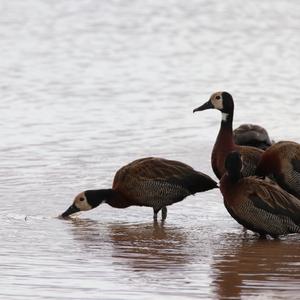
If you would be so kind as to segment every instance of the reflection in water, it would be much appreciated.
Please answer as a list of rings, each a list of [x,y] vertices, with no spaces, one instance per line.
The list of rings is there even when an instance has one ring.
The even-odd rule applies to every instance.
[[[111,253],[114,264],[131,268],[135,271],[143,270],[176,268],[180,265],[186,264],[189,256],[188,250],[185,246],[186,242],[186,236],[180,229],[168,226],[158,222],[134,224],[123,223],[111,224],[108,225],[100,222],[88,219],[77,219],[75,218],[70,220],[74,226],[71,227],[72,232],[75,240],[80,242],[83,247],[89,250],[93,249],[95,254],[97,249],[101,249],[101,256],[103,257],[105,249]]]
[[[242,296],[259,295],[273,295],[285,297],[292,291],[297,295],[296,291],[300,291],[300,246],[299,235],[291,236],[283,240],[277,240],[245,239],[242,235],[234,236],[234,234],[227,234],[221,239],[225,242],[216,250],[214,257],[214,263],[212,264],[213,280],[212,284],[215,288],[217,294],[220,299],[238,299]]]
[[[122,264],[126,263],[135,270],[176,268],[180,265],[187,263],[188,257],[188,253],[185,244],[185,234],[176,228],[168,227],[162,224],[155,222],[153,224],[149,223],[130,226],[119,225],[110,227],[111,232],[110,235],[113,247],[113,257],[119,258],[118,262]]]

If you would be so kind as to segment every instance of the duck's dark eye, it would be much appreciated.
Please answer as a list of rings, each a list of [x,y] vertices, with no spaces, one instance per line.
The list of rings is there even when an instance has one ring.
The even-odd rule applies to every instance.
[[[84,198],[82,197],[81,196],[79,200],[81,201],[84,201]]]
[[[218,100],[222,98],[218,95],[219,96],[216,96],[217,101]]]

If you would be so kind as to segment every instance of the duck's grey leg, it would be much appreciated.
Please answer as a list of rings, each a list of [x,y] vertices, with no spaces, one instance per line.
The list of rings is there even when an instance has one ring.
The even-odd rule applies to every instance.
[[[162,207],[161,211],[162,209],[162,221],[164,221],[167,217],[167,207],[165,206],[163,207]]]

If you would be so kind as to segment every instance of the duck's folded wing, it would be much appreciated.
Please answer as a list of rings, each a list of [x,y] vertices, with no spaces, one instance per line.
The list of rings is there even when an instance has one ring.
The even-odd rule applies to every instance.
[[[162,183],[164,182],[176,186],[180,186],[190,191],[191,194],[202,191],[208,190],[217,187],[217,183],[210,177],[202,172],[196,171],[191,167],[181,162],[172,160],[160,159],[157,158],[151,162],[153,163],[146,164],[144,165],[148,165],[147,172],[144,172],[145,168],[139,172],[146,179],[151,180]]]
[[[182,178],[188,176],[192,176],[196,174],[200,176],[210,177],[203,173],[198,172],[188,165],[178,161],[170,160],[159,158],[147,157],[149,158],[140,159],[133,162],[121,168],[116,174],[114,181],[121,182],[125,182],[127,176],[134,177],[145,180],[167,180],[170,178]]]
[[[166,196],[174,194],[178,195],[182,193],[182,197],[187,195],[217,187],[217,183],[207,175],[203,173],[195,171],[193,168],[183,163],[176,161],[157,158],[147,158],[147,159],[136,161],[119,170],[116,175],[114,182],[114,187],[131,197],[140,198],[147,193],[162,194]]]
[[[300,224],[300,200],[277,186],[261,181],[260,184],[255,185],[253,189],[252,193],[250,193],[249,198],[252,201],[253,205],[268,212],[273,214],[286,216],[292,219],[296,224]]]

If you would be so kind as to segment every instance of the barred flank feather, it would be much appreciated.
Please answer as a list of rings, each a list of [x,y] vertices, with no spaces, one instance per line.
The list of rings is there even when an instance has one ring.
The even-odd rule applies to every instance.
[[[255,232],[262,234],[268,234],[272,236],[276,236],[281,235],[292,233],[300,233],[300,226],[298,225],[288,216],[269,212],[269,211],[256,207],[251,200],[245,201],[238,207],[234,209],[235,217],[241,225]]]

